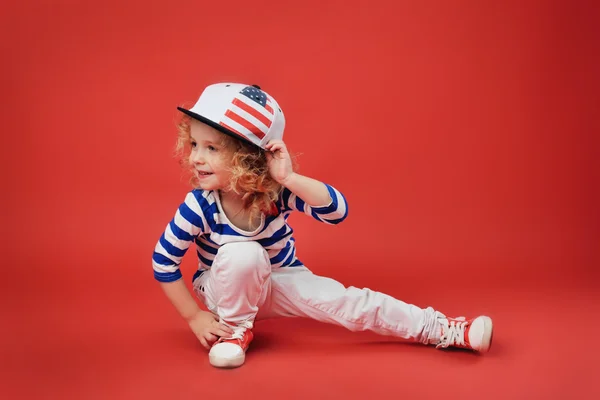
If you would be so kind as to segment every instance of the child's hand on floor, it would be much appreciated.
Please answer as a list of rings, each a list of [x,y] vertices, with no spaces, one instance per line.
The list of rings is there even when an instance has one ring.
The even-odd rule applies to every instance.
[[[190,327],[203,346],[208,350],[214,342],[221,336],[227,337],[234,333],[230,327],[220,323],[218,317],[209,312],[203,311],[198,311],[188,322]]]

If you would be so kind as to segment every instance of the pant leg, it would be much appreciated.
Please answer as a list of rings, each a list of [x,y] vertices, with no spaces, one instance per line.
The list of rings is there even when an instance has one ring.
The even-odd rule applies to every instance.
[[[440,314],[430,307],[424,309],[394,298],[386,294],[365,288],[346,287],[333,279],[316,275],[304,267],[288,267],[275,270],[271,276],[271,294],[268,314],[272,316],[305,317],[342,326],[352,331],[363,331],[368,330],[383,335],[401,338],[423,343],[430,343],[438,341],[440,334],[436,316]]]
[[[210,270],[205,271],[196,281],[194,285],[194,290],[210,311],[219,316],[221,322],[227,324],[237,332],[242,331],[246,328],[252,329],[259,307],[265,302],[269,295],[271,284],[270,278],[271,272],[271,267],[268,255],[262,246],[254,241],[225,244],[220,247]]]

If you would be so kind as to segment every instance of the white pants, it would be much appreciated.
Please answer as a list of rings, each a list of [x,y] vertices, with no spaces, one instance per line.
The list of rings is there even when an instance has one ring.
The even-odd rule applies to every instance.
[[[397,337],[423,343],[431,343],[439,338],[439,328],[436,318],[437,312],[430,307],[424,309],[403,302],[385,294],[364,288],[347,287],[332,279],[315,275],[305,267],[285,267],[272,270],[267,253],[261,245],[255,242],[241,242],[223,245],[219,250],[210,269],[194,281],[194,292],[211,312],[219,316],[220,320],[238,332],[247,328],[251,329],[257,320],[275,317],[303,317],[342,326],[352,331],[370,331],[383,335]]]

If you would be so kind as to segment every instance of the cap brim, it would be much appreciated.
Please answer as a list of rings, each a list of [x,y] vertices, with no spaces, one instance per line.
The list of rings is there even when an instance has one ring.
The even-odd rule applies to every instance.
[[[185,109],[181,107],[177,107],[178,110],[191,117],[194,119],[206,124],[223,133],[229,136],[247,143],[260,148],[260,147],[246,138],[209,119],[202,116],[189,110]]]

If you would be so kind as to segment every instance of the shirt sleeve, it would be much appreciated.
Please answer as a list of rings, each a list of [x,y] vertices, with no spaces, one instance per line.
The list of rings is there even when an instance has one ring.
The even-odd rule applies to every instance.
[[[179,268],[181,261],[187,250],[196,237],[204,232],[207,225],[206,219],[200,205],[200,200],[201,194],[193,192],[189,192],[184,201],[177,210],[174,216],[168,224],[155,246],[152,258],[152,263],[155,279],[161,282],[172,282],[180,279],[182,275]]]
[[[342,193],[332,186],[325,183],[330,196],[330,202],[322,206],[311,206],[302,199],[294,194],[289,189],[284,188],[280,197],[280,205],[283,212],[291,210],[298,211],[312,217],[318,221],[327,224],[338,224],[344,220],[348,214],[348,206],[346,198]]]

